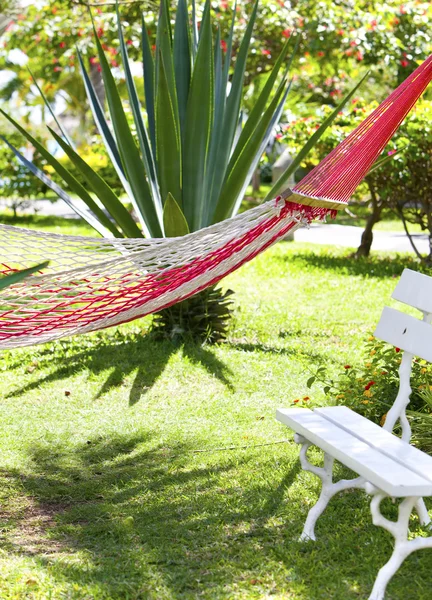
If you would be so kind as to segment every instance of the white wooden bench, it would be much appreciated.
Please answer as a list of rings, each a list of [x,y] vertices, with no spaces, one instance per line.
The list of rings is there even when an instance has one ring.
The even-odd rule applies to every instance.
[[[338,406],[310,410],[305,408],[277,409],[277,419],[295,431],[295,441],[301,445],[300,458],[302,468],[318,476],[322,481],[322,489],[318,501],[308,514],[301,538],[315,540],[315,524],[333,496],[340,491],[352,488],[362,488],[372,496],[371,505],[372,520],[375,525],[382,527],[394,536],[395,542],[393,554],[385,566],[379,571],[369,600],[383,600],[388,583],[408,555],[421,548],[432,548],[432,537],[408,538],[410,514],[415,507],[422,525],[429,525],[430,519],[423,500],[423,496],[432,496],[432,457],[409,445],[411,430],[406,415],[406,410],[411,392],[410,379],[414,354],[432,363],[432,278],[407,269],[403,273],[392,297],[423,312],[423,321],[391,308],[385,307],[375,333],[376,337],[404,350],[399,371],[400,381],[398,394],[382,428],[346,407]],[[385,518],[379,510],[384,497],[400,498],[398,521],[393,522]],[[332,470],[335,459],[358,474],[357,478],[333,483]],[[324,464],[321,468],[311,464],[307,457],[307,450],[313,444],[324,451]],[[402,439],[391,433],[399,420],[402,431]]]

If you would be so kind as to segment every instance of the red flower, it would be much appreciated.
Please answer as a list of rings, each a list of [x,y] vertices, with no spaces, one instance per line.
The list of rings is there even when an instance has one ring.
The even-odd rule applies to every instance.
[[[62,67],[58,66],[55,66],[54,69],[55,73],[56,72],[62,71]]]
[[[371,389],[369,388],[372,387],[374,385],[375,385],[376,382],[372,381],[370,381],[365,387],[364,389],[367,390]]]
[[[295,399],[293,402],[296,404],[297,403],[301,400],[297,399]]]
[[[353,47],[357,46],[357,42],[354,40],[353,39],[350,43],[350,46]]]
[[[399,11],[401,15],[406,14],[406,10],[404,5],[401,5]]]
[[[317,54],[318,57],[322,57],[326,54],[322,51],[318,51]]]
[[[345,33],[343,29],[341,29],[336,32],[337,34],[337,35],[341,36],[345,35]]]
[[[399,353],[400,352],[400,348],[396,347],[395,348],[396,353]]]
[[[225,53],[227,52],[227,44],[225,40],[221,40],[221,43],[220,43],[222,51]]]
[[[305,402],[310,400],[310,397],[309,396],[305,396],[304,398],[303,396],[303,401],[305,401]]]
[[[373,19],[370,24],[371,28],[374,29],[377,27],[377,20],[375,19]]]
[[[358,61],[362,61],[364,57],[362,52],[360,51],[358,51],[356,55],[356,57]]]
[[[292,32],[292,30],[288,28],[286,29],[282,32],[282,36],[286,38],[289,38],[291,36]]]
[[[100,26],[97,30],[97,34],[98,38],[101,38],[104,32],[104,29],[101,27]]]
[[[131,39],[130,39],[126,41],[126,44],[129,46],[133,45],[133,43]]]
[[[351,369],[352,368],[351,365],[346,365],[345,364],[344,369]]]
[[[66,43],[63,41],[61,42],[60,42],[59,46],[60,48],[64,48],[66,47]]]
[[[98,63],[98,59],[95,57],[90,57],[90,64],[92,64],[93,65]]]
[[[271,56],[271,51],[267,49],[263,49],[262,52],[263,55],[267,56]]]
[[[405,59],[404,59],[400,61],[401,66],[403,67],[407,67],[409,64],[409,62]]]

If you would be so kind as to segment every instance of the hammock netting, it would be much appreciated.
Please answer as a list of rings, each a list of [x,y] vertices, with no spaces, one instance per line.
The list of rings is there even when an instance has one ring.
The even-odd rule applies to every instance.
[[[297,228],[324,217],[345,205],[393,134],[432,79],[432,55],[314,169],[293,188],[277,198],[230,219],[180,238],[140,239],[106,239],[57,235],[0,225],[0,274],[5,275],[47,259],[51,262],[44,271],[0,292],[0,348],[9,348],[45,342],[73,334],[94,331],[153,313],[185,299],[215,283]]]

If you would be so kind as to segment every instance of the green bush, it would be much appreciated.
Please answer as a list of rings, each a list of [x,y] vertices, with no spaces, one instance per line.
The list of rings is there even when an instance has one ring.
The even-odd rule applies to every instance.
[[[397,395],[399,387],[399,370],[402,354],[400,350],[370,336],[365,346],[363,365],[356,367],[349,364],[344,365],[342,371],[334,378],[328,377],[325,367],[318,368],[315,374],[308,379],[308,387],[316,385],[322,388],[330,404],[347,406],[358,413],[378,424],[383,425],[387,414]],[[424,450],[432,452],[432,365],[421,359],[414,359],[412,370],[411,384],[412,390],[407,413],[413,429],[413,442]],[[304,405],[310,401],[309,396],[299,400],[294,403]]]

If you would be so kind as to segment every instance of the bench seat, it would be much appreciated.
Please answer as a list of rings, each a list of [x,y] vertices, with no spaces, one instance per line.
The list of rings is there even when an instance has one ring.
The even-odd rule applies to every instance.
[[[349,468],[392,497],[423,496],[432,496],[432,458],[346,407],[339,406],[311,410],[304,408],[277,409],[277,419]]]

